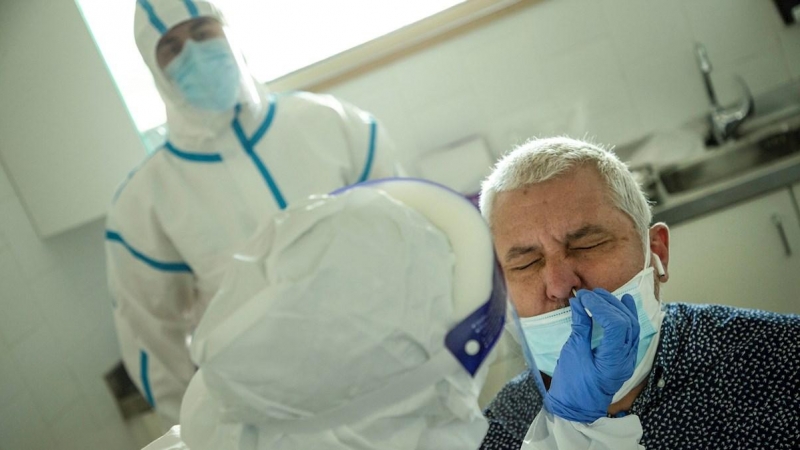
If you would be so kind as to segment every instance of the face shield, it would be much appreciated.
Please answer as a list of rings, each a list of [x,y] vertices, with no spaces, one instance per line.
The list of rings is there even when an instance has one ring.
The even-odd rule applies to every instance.
[[[297,205],[276,217],[248,247],[250,256],[239,255],[195,332],[191,352],[199,370],[190,384],[181,411],[182,436],[193,449],[258,448],[282,449],[301,448],[450,449],[477,448],[489,428],[476,402],[503,327],[507,304],[504,280],[496,264],[490,234],[478,211],[463,197],[438,185],[412,180],[389,180],[361,185]]]

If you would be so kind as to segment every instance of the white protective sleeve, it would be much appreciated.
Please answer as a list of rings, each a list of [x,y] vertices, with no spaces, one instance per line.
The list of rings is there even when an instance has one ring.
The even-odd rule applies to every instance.
[[[185,312],[196,300],[195,279],[190,270],[183,270],[179,254],[157,226],[143,226],[142,221],[132,217],[133,211],[125,211],[124,203],[120,208],[113,208],[108,217],[106,245],[108,283],[114,302],[114,316],[123,362],[131,379],[168,425],[178,424],[181,400],[187,386],[196,369],[190,358],[187,342],[191,325]]]
[[[521,450],[552,450],[559,449],[582,450],[644,450],[643,446],[639,444],[643,432],[638,416],[634,415],[629,415],[622,418],[601,418],[590,424],[585,424],[569,421],[551,414],[543,409],[535,418],[524,439]]]

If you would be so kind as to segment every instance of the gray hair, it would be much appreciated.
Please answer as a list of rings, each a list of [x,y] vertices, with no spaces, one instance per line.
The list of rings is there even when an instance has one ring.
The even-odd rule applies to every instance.
[[[626,165],[611,151],[595,144],[565,137],[555,137],[542,139],[532,139],[516,148],[498,161],[492,173],[483,181],[480,199],[480,210],[491,227],[494,201],[497,193],[514,190],[530,185],[540,183],[563,174],[573,168],[589,163],[596,168],[608,187],[608,193],[613,204],[632,219],[636,229],[643,238],[643,244],[647,245],[649,228],[652,217],[650,205],[640,187]]]

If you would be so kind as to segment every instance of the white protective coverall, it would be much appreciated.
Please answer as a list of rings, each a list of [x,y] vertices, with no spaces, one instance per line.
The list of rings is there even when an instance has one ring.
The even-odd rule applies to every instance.
[[[181,410],[181,423],[146,449],[239,450],[345,450],[478,449],[488,427],[476,401],[504,321],[506,298],[502,276],[495,268],[490,232],[477,210],[462,196],[439,186],[415,180],[390,180],[359,185],[336,195],[312,199],[277,216],[253,241],[248,256],[239,255],[200,323],[191,346],[192,357],[199,367],[188,388]]]
[[[135,15],[136,42],[167,108],[168,142],[148,158],[129,177],[116,194],[107,219],[106,246],[109,285],[114,301],[114,314],[124,365],[140,391],[168,422],[177,423],[181,398],[196,368],[191,361],[187,345],[192,332],[221,281],[224,266],[229,263],[233,254],[263,223],[290,204],[311,194],[321,194],[367,179],[387,177],[395,173],[387,136],[371,115],[330,96],[299,93],[280,95],[269,93],[245,71],[241,77],[250,79],[249,99],[224,112],[203,111],[189,105],[156,63],[156,46],[163,33],[181,22],[204,15],[225,21],[211,2],[195,0],[138,0]]]

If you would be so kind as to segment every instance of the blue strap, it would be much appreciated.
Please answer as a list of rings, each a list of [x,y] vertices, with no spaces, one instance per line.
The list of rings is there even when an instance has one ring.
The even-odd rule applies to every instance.
[[[184,0],[184,3],[188,11],[192,18],[195,18],[199,16],[198,9],[195,3],[191,0]]]
[[[241,111],[241,105],[237,105],[235,109],[235,117],[232,123],[232,126],[240,143],[259,171],[269,188],[276,202],[281,210],[287,208],[287,203],[274,179],[266,166],[255,151],[254,146],[264,135],[270,126],[274,116],[276,107],[274,97],[270,96],[270,108],[266,117],[255,134],[252,140],[247,138],[239,120],[239,115]]]
[[[370,136],[368,152],[367,158],[363,172],[359,178],[358,183],[362,182],[366,180],[369,176],[373,162],[375,150],[377,129],[377,124],[374,117],[370,116]]]
[[[165,34],[168,30],[167,28],[157,15],[153,7],[148,0],[138,0],[138,3],[142,8],[148,15],[150,23],[161,35]]]
[[[263,137],[267,131],[270,127],[274,117],[276,109],[276,100],[274,95],[269,95],[269,110],[264,120],[256,132],[251,140],[251,145],[255,146]],[[239,111],[237,110],[237,116]]]
[[[119,233],[108,230],[106,232],[106,239],[110,241],[118,242],[124,246],[133,256],[155,269],[167,272],[185,272],[192,273],[190,266],[182,262],[161,262],[153,259],[141,253],[129,245]]]
[[[155,408],[155,402],[152,393],[149,380],[148,373],[148,355],[144,350],[140,350],[140,374],[144,391],[145,397],[151,407]]]
[[[209,163],[217,163],[222,162],[223,159],[220,153],[212,153],[208,154],[187,152],[176,148],[168,141],[163,145],[169,152],[178,157],[192,162]]]

